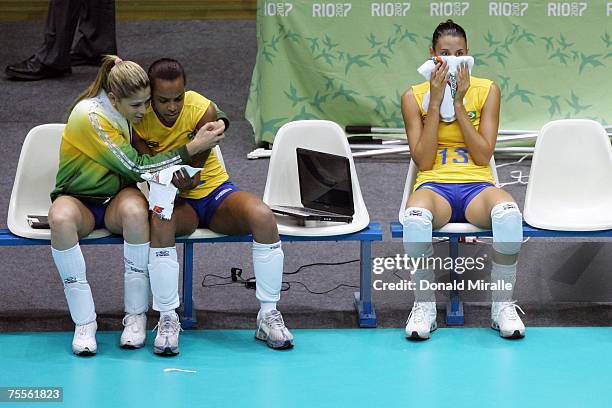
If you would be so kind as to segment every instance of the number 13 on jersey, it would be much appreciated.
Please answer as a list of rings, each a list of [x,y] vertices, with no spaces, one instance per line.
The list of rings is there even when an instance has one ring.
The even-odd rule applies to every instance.
[[[444,165],[448,162],[446,161],[452,159],[452,163],[457,164],[469,164],[469,156],[466,148],[462,147],[458,147],[451,150],[451,154],[449,156],[449,148],[445,148],[441,149],[438,153],[441,157],[441,164]],[[457,157],[451,157],[455,155]]]

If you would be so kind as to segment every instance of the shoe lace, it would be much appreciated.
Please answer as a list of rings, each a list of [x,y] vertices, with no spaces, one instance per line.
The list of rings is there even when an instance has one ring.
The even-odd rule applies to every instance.
[[[92,325],[90,324],[85,324],[83,325],[78,325],[77,327],[77,331],[79,336],[86,336],[90,334]]]
[[[179,319],[175,320],[170,317],[165,317],[159,321],[157,325],[153,328],[153,332],[154,331],[159,328],[159,333],[162,335],[173,335],[183,330],[178,320]]]
[[[280,312],[276,310],[274,310],[265,315],[265,320],[266,322],[270,327],[278,329],[282,329],[285,327],[284,322],[284,321]]]
[[[520,306],[516,304],[516,300],[511,302],[503,302],[499,309],[498,316],[504,313],[508,319],[513,320],[515,320],[519,318],[519,317],[516,311],[518,309],[522,314],[526,314],[525,313]]]
[[[132,314],[126,314],[122,320],[122,324],[125,328],[126,327],[130,326],[136,323],[136,316],[138,315]]]
[[[422,323],[425,319],[425,306],[420,302],[415,302],[412,309],[407,321],[406,320],[406,325],[413,317],[414,319],[413,320],[417,323]]]
[[[140,316],[140,314],[126,314],[123,319],[122,323],[125,328],[129,327],[132,331],[133,332],[137,333],[140,329],[138,325],[138,316]]]

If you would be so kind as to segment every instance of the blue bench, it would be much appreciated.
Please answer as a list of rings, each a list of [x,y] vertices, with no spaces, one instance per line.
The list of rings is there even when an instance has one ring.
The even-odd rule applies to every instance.
[[[376,316],[371,299],[371,246],[373,241],[382,241],[383,237],[380,223],[371,223],[363,230],[355,233],[343,235],[318,237],[290,236],[281,235],[281,241],[285,242],[314,241],[360,241],[360,290],[354,294],[355,306],[359,316],[359,327],[376,327]],[[194,244],[203,243],[252,242],[252,238],[249,234],[241,236],[226,236],[211,238],[178,238],[176,242],[184,245],[183,262],[184,267],[182,287],[183,295],[183,310],[181,314],[182,327],[187,328],[192,327],[196,322],[196,316],[193,309],[193,298],[192,293]],[[41,246],[50,245],[50,241],[24,238],[14,235],[7,229],[0,229],[0,246],[23,246],[34,245]],[[82,240],[80,245],[123,244],[123,238],[115,235],[102,238]]]
[[[523,235],[527,237],[548,238],[552,237],[577,238],[593,238],[612,237],[612,230],[594,231],[561,231],[538,229],[523,222]],[[464,325],[464,320],[463,303],[459,292],[454,290],[449,293],[449,299],[446,309],[446,320],[448,325]],[[449,256],[454,259],[458,258],[459,244],[460,237],[471,236],[488,237],[492,237],[492,230],[480,232],[454,233],[434,231],[433,237],[449,237]],[[403,227],[401,223],[397,222],[392,222],[390,226],[392,238],[403,238]],[[459,275],[453,270],[451,273],[451,282],[457,281]]]

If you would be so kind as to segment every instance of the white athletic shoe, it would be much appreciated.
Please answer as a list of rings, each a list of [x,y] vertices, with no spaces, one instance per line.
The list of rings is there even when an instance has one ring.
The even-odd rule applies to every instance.
[[[167,356],[173,356],[179,354],[179,334],[182,329],[180,325],[179,318],[177,314],[174,311],[171,315],[166,315],[160,319],[154,330],[157,329],[157,334],[154,343],[154,353]]]
[[[285,326],[284,321],[280,312],[276,310],[271,310],[261,317],[261,310],[258,314],[257,319],[257,328],[255,338],[262,341],[266,341],[268,346],[274,349],[289,349],[293,347],[293,336]]]
[[[406,338],[413,339],[429,339],[432,332],[437,329],[436,316],[436,302],[414,302],[414,304],[406,324],[405,333],[406,331]]]
[[[145,312],[140,314],[126,314],[122,321],[124,328],[120,340],[120,347],[130,349],[140,348],[144,346],[146,339],[146,316]]]
[[[491,312],[492,328],[499,331],[501,337],[515,339],[524,337],[525,333],[525,327],[520,317],[516,312],[517,308],[521,313],[525,314],[523,310],[514,302],[493,302]]]
[[[97,324],[95,321],[82,325],[75,325],[75,331],[72,343],[72,349],[74,354],[81,356],[91,356],[97,354],[97,344],[95,334],[96,336]]]

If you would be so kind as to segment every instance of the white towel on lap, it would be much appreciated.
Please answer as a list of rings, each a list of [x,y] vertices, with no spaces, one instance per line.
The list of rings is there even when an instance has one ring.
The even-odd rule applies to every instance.
[[[144,173],[141,177],[149,183],[149,209],[162,219],[171,220],[176,195],[178,190],[172,182],[173,175],[177,171],[184,168],[191,178],[202,168],[196,168],[186,165],[176,165],[154,173]]]
[[[467,63],[470,74],[474,64],[474,59],[470,56],[463,56],[459,57],[451,56],[443,56],[439,57],[433,57],[429,59],[416,70],[429,81],[436,64],[436,60],[440,58],[448,63],[450,78],[446,86],[444,95],[440,109],[440,116],[442,121],[447,122],[453,122],[455,119],[455,112],[453,102],[457,86],[456,75],[458,66],[463,63]],[[428,90],[423,99],[423,109],[427,113],[430,96],[430,93]]]

